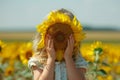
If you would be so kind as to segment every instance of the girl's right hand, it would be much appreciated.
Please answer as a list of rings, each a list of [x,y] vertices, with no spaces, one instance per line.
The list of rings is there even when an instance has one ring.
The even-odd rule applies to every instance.
[[[53,40],[49,34],[48,33],[45,39],[45,45],[48,56],[48,60],[49,59],[55,60],[56,58],[56,53],[54,47]]]

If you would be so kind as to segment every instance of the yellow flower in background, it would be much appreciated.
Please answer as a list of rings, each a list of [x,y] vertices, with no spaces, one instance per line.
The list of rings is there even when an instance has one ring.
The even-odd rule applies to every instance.
[[[91,62],[94,62],[95,58],[95,51],[96,49],[100,49],[103,50],[104,48],[102,42],[98,41],[95,41],[95,42],[90,45],[90,44],[85,46],[81,46],[81,49],[80,50],[83,56],[84,58],[85,56],[85,59]],[[103,51],[101,52],[103,53]],[[101,55],[100,54],[100,56],[101,56]],[[105,55],[103,55],[103,56],[104,56]]]
[[[94,62],[94,58],[95,58],[93,51],[91,51],[90,46],[90,44],[82,44],[81,48],[80,46],[80,51],[82,55],[87,61]]]
[[[99,56],[100,59],[99,60],[100,62],[107,61],[109,57],[108,56],[108,45],[101,43],[103,42],[98,41],[94,42],[91,46],[91,50],[95,53],[95,49],[96,51],[99,50],[97,51],[102,50],[102,51],[98,53],[100,53]]]
[[[91,50],[94,51],[94,49],[99,48],[103,48],[103,46],[102,42],[98,41],[96,41],[92,44],[91,45]]]
[[[2,53],[2,49],[4,48],[6,44],[1,40],[0,41],[0,53]]]
[[[100,54],[100,58],[99,58],[101,62],[97,65],[98,67],[99,65],[98,70],[102,70],[106,72],[108,74],[104,75],[99,75],[97,76],[98,80],[112,80],[119,79],[120,77],[120,54],[119,56],[120,50],[120,44],[115,44],[111,43],[107,44],[102,44],[104,43],[97,41],[99,42],[89,43],[84,43],[82,44],[80,49],[83,57],[88,61],[93,62],[94,62],[94,49],[98,48],[102,48],[103,50],[102,54]],[[6,43],[2,41],[0,41],[0,46],[2,46],[2,47],[1,51],[2,50],[0,54],[0,65],[3,72],[1,72],[2,76],[7,78],[8,77],[13,77],[13,76],[15,77],[20,74],[13,73],[19,71],[19,69],[24,71],[24,68],[20,66],[20,68],[17,67],[20,65],[24,65],[24,64],[26,65],[28,61],[28,60],[32,55],[33,54],[32,49],[32,43],[30,42],[8,42]],[[90,75],[90,79],[88,80],[91,80],[92,75],[88,74],[89,77]],[[95,65],[88,67],[89,68],[93,68],[94,66]],[[102,61],[106,63],[105,65],[102,63],[101,63]],[[22,62],[23,64],[20,63]],[[20,72],[22,72],[21,70]]]
[[[4,76],[7,76],[5,77],[12,75],[14,71],[14,66],[9,66],[5,69]]]
[[[81,50],[83,56],[86,60],[94,63],[95,60],[92,59],[94,58],[90,56],[95,56],[94,54],[94,50],[97,49],[102,49],[102,53],[99,55],[99,59],[97,67],[99,67],[96,69],[100,70],[103,70],[103,74],[105,70],[105,74],[107,75],[102,76],[104,75],[97,75],[98,80],[114,80],[115,78],[118,79],[120,78],[118,77],[120,74],[120,67],[119,69],[120,65],[119,67],[120,61],[120,54],[119,56],[120,50],[120,46],[118,45],[106,44],[102,44],[102,42],[96,41],[98,42],[94,42],[91,46],[90,44],[86,44],[82,45],[80,50]],[[93,65],[92,67],[94,67]]]
[[[13,42],[15,43],[7,43],[5,47],[4,47],[1,55],[2,59],[1,61],[2,63],[6,62],[10,62],[11,63],[10,61],[12,61],[12,62],[16,60],[18,55],[18,53],[19,43]]]
[[[1,39],[0,41],[0,63],[2,63],[3,57],[2,58],[3,54],[3,50],[4,52],[3,47],[4,49],[6,45]]]
[[[19,50],[19,52],[20,60],[21,60],[23,64],[27,64],[28,61],[31,56],[32,58],[33,53],[32,48],[32,44],[33,43],[30,42],[22,44]]]
[[[120,46],[114,45],[109,45],[108,49],[108,53],[109,57],[108,55],[109,59],[108,60],[110,64],[118,64],[120,61],[120,54],[119,56],[120,52]]]
[[[115,73],[120,75],[120,64],[116,65],[113,65],[112,68]]]
[[[41,36],[41,39],[39,43],[38,44],[38,49],[42,48],[46,45],[44,43],[46,34],[50,33],[48,34],[52,35],[52,37],[54,40],[54,46],[56,50],[57,56],[57,60],[61,61],[62,59],[61,53],[62,54],[63,54],[65,47],[66,49],[67,44],[67,40],[71,33],[72,34],[73,34],[75,40],[75,44],[74,46],[78,47],[81,41],[84,39],[85,35],[82,31],[82,27],[80,23],[76,18],[75,16],[72,21],[69,16],[65,14],[58,11],[54,11],[56,12],[51,12],[48,16],[46,20],[44,22],[37,26],[37,31],[40,32]]]

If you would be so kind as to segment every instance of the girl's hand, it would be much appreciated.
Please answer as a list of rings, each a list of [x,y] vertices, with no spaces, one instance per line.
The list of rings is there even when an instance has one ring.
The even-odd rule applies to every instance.
[[[71,34],[68,40],[67,48],[66,49],[64,55],[65,60],[73,59],[72,58],[74,45],[74,39],[72,34]]]
[[[45,45],[48,56],[48,60],[49,59],[55,60],[56,58],[56,54],[53,43],[53,40],[50,35],[47,35],[45,39]]]

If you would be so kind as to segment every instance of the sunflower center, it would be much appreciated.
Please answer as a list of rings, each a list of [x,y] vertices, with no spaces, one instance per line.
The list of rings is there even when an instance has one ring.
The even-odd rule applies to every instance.
[[[25,57],[28,61],[29,59],[32,55],[32,51],[27,51]]]
[[[63,42],[65,39],[65,37],[63,33],[62,32],[58,32],[57,34],[56,32],[55,39],[57,42]]]
[[[55,50],[65,50],[67,45],[67,41],[71,33],[72,35],[73,33],[73,32],[70,25],[63,23],[56,23],[50,26],[49,27],[47,31],[47,34],[50,34],[52,37],[54,41],[54,46]]]

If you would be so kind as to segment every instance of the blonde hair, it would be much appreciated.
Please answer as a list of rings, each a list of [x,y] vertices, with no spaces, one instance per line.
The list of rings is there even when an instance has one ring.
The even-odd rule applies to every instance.
[[[41,34],[39,33],[37,33],[33,41],[33,49],[35,54],[32,56],[38,59],[41,64],[45,65],[48,57],[46,51],[45,47],[38,49],[37,45],[38,47],[38,42],[39,42],[41,38]],[[74,17],[74,15],[72,14],[73,13],[67,10],[62,8],[63,9],[56,10],[56,12],[60,12],[69,16],[72,21]],[[73,58],[75,61],[77,54],[79,54],[80,45],[76,47],[74,47],[73,52],[74,53]]]

